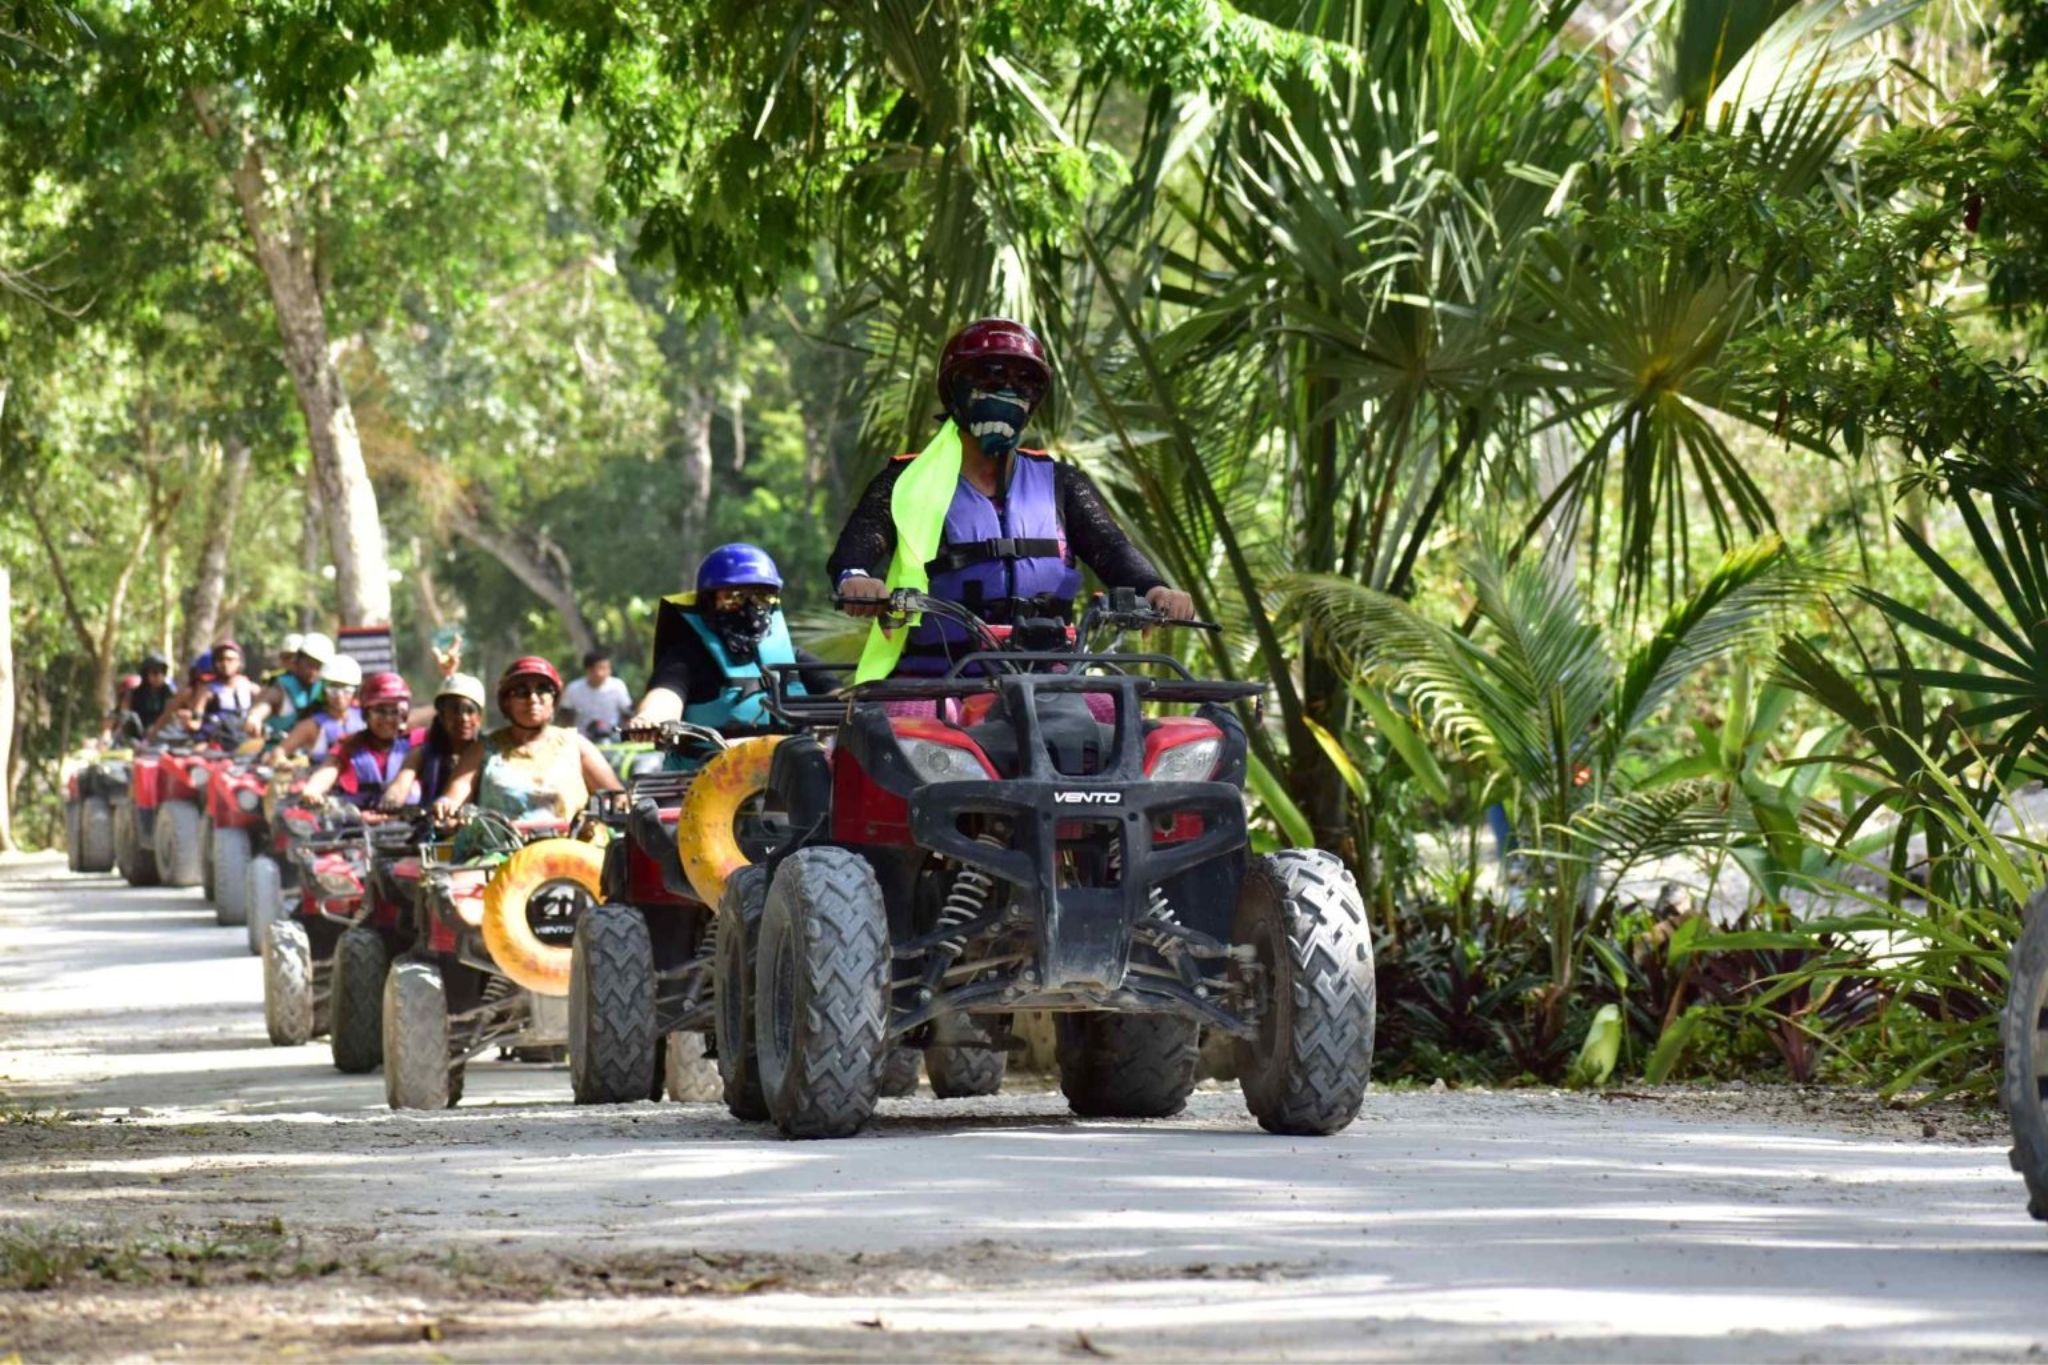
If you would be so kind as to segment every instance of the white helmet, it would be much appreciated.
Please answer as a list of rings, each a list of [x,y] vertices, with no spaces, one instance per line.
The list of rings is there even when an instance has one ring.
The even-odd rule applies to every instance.
[[[325,634],[313,632],[299,637],[296,652],[325,666],[335,662],[335,648],[331,639]]]
[[[287,656],[293,655],[299,652],[305,636],[297,632],[287,633],[284,638],[279,652]]]
[[[329,686],[360,687],[363,677],[359,663],[349,655],[337,655],[326,665],[322,681]]]

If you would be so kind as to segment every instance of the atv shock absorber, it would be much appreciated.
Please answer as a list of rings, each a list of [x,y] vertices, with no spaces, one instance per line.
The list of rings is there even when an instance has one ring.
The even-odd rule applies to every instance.
[[[936,922],[934,932],[944,936],[933,946],[926,960],[920,993],[928,998],[965,945],[964,929],[985,914],[996,879],[983,868],[971,864],[961,866],[954,876]],[[984,831],[975,842],[997,849],[1005,847],[1003,841],[993,833]]]
[[[1150,931],[1153,945],[1172,965],[1185,988],[1199,995],[1206,993],[1200,969],[1188,947],[1185,928],[1159,884],[1148,887],[1148,908],[1139,925]],[[1109,848],[1106,863],[1111,879],[1120,883],[1122,875],[1122,851],[1120,843]]]

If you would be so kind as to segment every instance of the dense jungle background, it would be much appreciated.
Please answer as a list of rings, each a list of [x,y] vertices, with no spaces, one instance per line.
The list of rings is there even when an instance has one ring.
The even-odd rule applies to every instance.
[[[931,364],[951,328],[983,312],[1021,317],[1047,338],[1058,380],[1035,437],[1095,474],[1143,545],[1225,632],[1193,650],[1203,668],[1272,682],[1251,781],[1261,841],[1333,847],[1354,866],[1379,918],[1383,1074],[1463,1082],[1771,1074],[1989,1094],[2008,945],[2045,868],[2034,792],[2048,712],[2048,403],[2032,348],[2048,316],[2048,17],[2030,0],[1611,0],[1037,1],[333,0],[65,5],[25,0],[0,19],[0,845],[59,840],[61,759],[97,732],[116,678],[147,648],[185,659],[226,631],[265,651],[291,630],[390,620],[418,686],[437,632],[460,628],[470,668],[609,645],[643,678],[655,604],[718,542],[758,540],[782,562],[789,607],[815,640],[837,643],[823,564],[840,519],[879,464],[932,432]]]

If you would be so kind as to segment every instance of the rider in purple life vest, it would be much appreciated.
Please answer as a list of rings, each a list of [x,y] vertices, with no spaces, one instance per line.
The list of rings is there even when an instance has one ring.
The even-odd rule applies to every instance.
[[[365,721],[355,702],[362,680],[360,667],[353,658],[343,655],[335,658],[325,671],[321,709],[306,714],[286,734],[279,747],[280,754],[304,752],[316,762],[324,760],[339,741],[363,729]]]
[[[358,695],[365,728],[336,742],[325,764],[308,778],[300,797],[308,803],[317,802],[331,791],[339,801],[365,811],[377,808],[387,788],[396,780],[411,750],[425,741],[425,731],[408,731],[411,698],[408,685],[399,674],[384,672],[366,678]],[[331,673],[327,685],[334,686]]]
[[[962,603],[993,626],[1028,618],[1071,619],[1085,564],[1106,586],[1136,589],[1157,609],[1176,620],[1193,617],[1192,598],[1166,585],[1148,558],[1130,542],[1087,475],[1041,451],[1020,449],[1017,443],[1050,384],[1050,372],[1040,340],[1020,323],[994,317],[969,324],[947,341],[938,368],[938,392],[946,414],[958,427],[962,448],[960,478],[945,520],[938,555],[927,565],[931,595]],[[896,481],[917,456],[899,456],[870,483],[843,530],[828,565],[838,593],[854,616],[874,616],[889,591],[885,578],[898,538],[890,500]],[[946,672],[951,658],[974,648],[959,625],[928,614],[911,631],[897,672],[928,675]]]

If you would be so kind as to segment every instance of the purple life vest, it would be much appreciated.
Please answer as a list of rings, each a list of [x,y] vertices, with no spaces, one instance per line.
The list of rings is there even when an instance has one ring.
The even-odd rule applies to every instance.
[[[1023,617],[1069,617],[1083,577],[1073,564],[1060,515],[1055,460],[1042,452],[1019,451],[1015,455],[1008,497],[999,504],[962,476],[947,513],[939,555],[928,565],[932,595],[961,603],[992,624],[1006,624]],[[911,632],[898,672],[933,675],[946,671],[949,657],[958,657],[974,649],[964,628],[928,615]]]
[[[424,731],[398,734],[388,749],[380,751],[371,746],[362,735],[351,736],[341,744],[336,756],[346,760],[336,786],[344,800],[360,808],[375,805],[381,798],[386,786],[398,773],[413,745],[423,739]]]
[[[365,723],[359,710],[352,707],[339,720],[324,708],[313,717],[319,737],[309,756],[316,762],[327,756],[339,741],[364,730]]]

